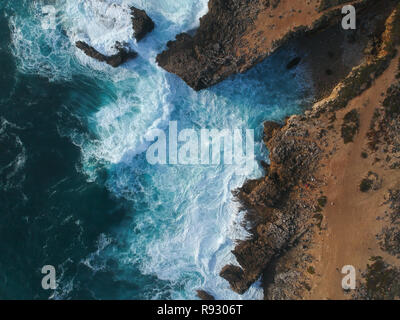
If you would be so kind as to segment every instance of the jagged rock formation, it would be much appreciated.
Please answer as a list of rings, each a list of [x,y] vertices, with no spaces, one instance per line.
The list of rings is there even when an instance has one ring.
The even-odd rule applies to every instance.
[[[244,72],[261,61],[289,40],[304,34],[320,30],[334,23],[340,23],[341,13],[341,3],[349,3],[361,8],[374,1],[369,0],[349,1],[338,0],[332,1],[311,0],[307,1],[279,0],[209,0],[209,13],[200,19],[200,26],[194,36],[184,33],[177,35],[176,40],[168,42],[166,50],[157,56],[157,63],[166,70],[176,74],[195,90],[200,90],[211,86],[223,80],[232,74]]]
[[[120,42],[116,42],[114,48],[117,52],[110,56],[105,55],[101,53],[93,47],[83,41],[78,41],[74,44],[88,56],[97,60],[97,61],[104,62],[115,68],[123,64],[129,60],[133,59],[137,57],[137,53],[126,46],[121,44]],[[132,16],[132,23],[134,32],[134,36],[138,42],[139,41],[144,38],[147,34],[153,30],[155,26],[151,18],[147,15],[145,11],[136,8],[132,6],[131,8]]]
[[[197,296],[202,300],[215,300],[214,296],[213,296],[207,292],[203,290],[197,290]]]
[[[86,55],[97,60],[97,61],[104,62],[115,68],[121,65],[129,60],[137,57],[137,52],[130,50],[123,46],[118,42],[115,44],[115,48],[118,52],[110,56],[102,54],[92,47],[86,43],[82,41],[76,41],[76,47],[83,51]]]
[[[269,147],[271,164],[266,176],[258,180],[248,181],[242,188],[237,191],[236,195],[246,209],[246,221],[250,222],[252,238],[238,243],[233,252],[238,262],[241,267],[230,265],[224,267],[220,274],[230,283],[233,290],[239,293],[244,293],[252,283],[258,279],[268,264],[280,253],[296,240],[301,234],[301,227],[310,216],[303,210],[310,207],[307,203],[291,201],[290,191],[300,183],[305,184],[313,179],[312,175],[319,161],[321,152],[318,145],[309,134],[307,129],[303,129],[294,117],[293,120],[289,120],[283,130],[279,125],[267,123],[265,127],[267,146]]]
[[[155,25],[151,18],[150,18],[144,10],[141,10],[134,7],[131,7],[132,15],[132,23],[134,31],[134,36],[138,42],[139,41],[142,40],[146,35],[154,29]]]

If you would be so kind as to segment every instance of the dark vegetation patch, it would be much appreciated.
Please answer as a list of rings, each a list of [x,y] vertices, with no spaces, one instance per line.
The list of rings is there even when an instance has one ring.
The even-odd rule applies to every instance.
[[[384,105],[386,113],[389,117],[393,117],[399,114],[400,114],[400,83],[395,83],[397,84],[393,85],[388,89],[386,98],[383,102],[383,107]]]
[[[360,191],[363,192],[367,192],[371,190],[372,186],[372,181],[367,178],[365,178],[361,181],[360,186]]]
[[[354,137],[357,133],[359,130],[360,122],[359,118],[360,118],[358,111],[355,109],[353,109],[345,115],[342,126],[341,130],[341,134],[345,144],[352,142],[353,142]]]
[[[319,213],[323,211],[321,207],[318,205],[317,207],[316,205],[315,212]]]
[[[387,263],[380,256],[370,257],[371,264],[368,264],[366,270],[363,274],[363,281],[359,287],[355,296],[356,299],[381,300],[392,300],[400,298],[400,272],[399,268],[392,266]]]
[[[378,238],[380,241],[381,249],[385,251],[394,256],[400,257],[400,189],[395,190],[389,190],[389,200],[385,203],[389,204],[390,211],[389,216],[389,222],[388,226],[384,227],[382,231],[378,236]]]
[[[361,181],[360,186],[360,191],[363,192],[367,192],[371,190],[379,190],[381,187],[382,183],[382,179],[375,173],[370,171],[368,174],[368,176]]]
[[[333,112],[329,119],[329,123],[332,124],[337,120],[336,114],[337,113]]]
[[[368,158],[368,153],[366,152],[362,152],[361,155],[362,158],[364,159]]]
[[[326,196],[322,196],[317,200],[319,205],[319,206],[323,207],[322,208],[326,206],[327,202],[327,198]]]
[[[313,266],[309,266],[307,269],[307,272],[313,275],[314,273],[315,275],[315,268]]]
[[[372,151],[378,151],[380,146],[386,148],[383,150],[386,154],[389,151],[395,153],[400,151],[400,83],[398,82],[389,87],[386,93],[385,98],[380,109],[377,108],[374,113],[367,136],[369,140],[368,145]],[[389,161],[393,158],[394,163],[389,164],[391,169],[397,169],[399,165],[396,165],[396,157],[390,157]]]
[[[321,225],[323,220],[323,215],[320,213],[315,213],[313,216],[314,220],[315,218],[316,224],[319,228],[320,229],[321,229]]]

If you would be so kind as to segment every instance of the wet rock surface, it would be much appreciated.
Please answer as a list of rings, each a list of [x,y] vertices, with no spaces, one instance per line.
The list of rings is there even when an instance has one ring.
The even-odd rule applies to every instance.
[[[320,158],[321,151],[316,142],[304,139],[309,137],[308,131],[300,126],[299,117],[291,117],[284,126],[269,121],[265,125],[265,140],[270,151],[271,168],[264,178],[249,181],[241,188],[234,193],[246,211],[246,221],[250,223],[249,231],[252,235],[251,239],[239,242],[233,251],[240,267],[231,265],[225,267],[219,274],[230,283],[232,290],[243,294],[253,282],[258,280],[267,266],[278,256],[294,243],[302,233],[302,228],[309,216],[306,212],[308,205],[302,204],[291,199],[291,192],[296,185],[312,181],[312,175]]]
[[[135,7],[131,7],[132,17],[132,23],[134,31],[134,36],[138,42],[144,38],[144,37],[154,29],[155,25],[153,21],[147,14],[144,10],[141,10]]]
[[[101,53],[91,46],[86,43],[82,41],[76,41],[76,47],[83,51],[86,55],[100,62],[104,62],[115,68],[118,67],[128,61],[137,57],[137,53],[127,48],[118,42],[116,43],[114,48],[118,52],[114,54],[109,56],[108,56]]]
[[[197,296],[202,300],[207,300],[212,301],[210,300],[215,300],[214,296],[213,296],[207,292],[203,290],[197,290]]]

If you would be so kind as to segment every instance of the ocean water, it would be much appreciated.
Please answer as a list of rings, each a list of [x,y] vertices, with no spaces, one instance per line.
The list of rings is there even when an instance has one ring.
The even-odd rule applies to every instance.
[[[241,223],[242,215],[231,193],[247,179],[260,177],[264,173],[258,164],[251,173],[245,172],[240,164],[228,165],[151,165],[146,161],[147,137],[152,129],[168,130],[168,121],[177,121],[179,129],[191,128],[228,129],[255,129],[255,153],[257,159],[267,159],[268,153],[262,143],[262,122],[266,120],[283,120],[286,116],[300,111],[302,103],[312,95],[310,82],[300,68],[288,72],[285,67],[294,54],[290,49],[281,50],[245,74],[233,76],[210,89],[195,92],[176,76],[168,73],[156,65],[155,57],[176,34],[198,27],[198,18],[207,12],[207,0],[145,0],[67,0],[41,1],[3,0],[0,4],[0,272],[0,298],[71,299],[191,299],[196,297],[195,289],[205,289],[219,299],[262,299],[262,291],[256,282],[244,295],[236,295],[218,274],[224,265],[236,262],[231,252],[237,239],[245,238],[247,234]],[[139,57],[116,69],[91,59],[74,47],[76,40],[84,40],[102,52],[110,54],[115,41],[125,42],[139,53]],[[156,29],[138,44],[132,37],[129,4],[146,10],[156,24]],[[48,291],[41,289],[41,267],[47,264],[54,265],[57,271],[57,289]]]

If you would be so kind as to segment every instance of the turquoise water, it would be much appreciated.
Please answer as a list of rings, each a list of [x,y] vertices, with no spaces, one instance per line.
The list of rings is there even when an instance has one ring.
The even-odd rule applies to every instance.
[[[167,130],[169,121],[177,121],[179,128],[255,129],[256,159],[267,159],[267,151],[261,142],[262,122],[266,120],[279,120],[300,110],[301,103],[310,95],[309,82],[297,68],[296,73],[285,70],[286,63],[294,54],[288,50],[282,50],[243,75],[237,75],[212,88],[196,93],[177,77],[156,66],[155,57],[177,33],[195,28],[199,18],[207,12],[207,0],[119,1],[82,0],[60,1],[3,1],[1,5],[1,47],[0,146],[2,151],[0,161],[1,210],[0,221],[0,298],[121,299],[195,299],[195,289],[203,288],[220,299],[257,299],[263,296],[256,283],[244,296],[235,295],[218,275],[223,265],[236,262],[231,252],[235,239],[247,237],[241,223],[242,214],[230,193],[248,178],[260,177],[263,172],[259,165],[250,173],[244,174],[240,164],[215,166],[151,165],[146,161],[145,153],[149,145],[146,136],[153,128]],[[76,40],[84,40],[107,54],[115,41],[125,41],[140,54],[138,58],[116,69],[92,60],[77,50],[73,45]],[[133,41],[128,5],[133,5],[146,10],[156,23],[156,29],[140,43]],[[53,292],[42,291],[40,269],[45,263],[56,266],[58,288]],[[43,6],[50,4],[55,7],[54,28],[43,29],[43,22],[50,17],[42,12]]]

